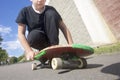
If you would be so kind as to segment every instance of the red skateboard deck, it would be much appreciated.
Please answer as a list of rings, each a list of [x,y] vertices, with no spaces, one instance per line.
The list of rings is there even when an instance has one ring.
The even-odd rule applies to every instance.
[[[70,53],[74,54],[79,57],[83,57],[88,56],[94,53],[93,47],[92,49],[90,46],[89,46],[78,44],[74,44],[72,45],[59,45],[48,47],[40,51],[35,57],[36,61],[37,60],[41,58],[51,59],[55,57],[59,57],[64,53]]]

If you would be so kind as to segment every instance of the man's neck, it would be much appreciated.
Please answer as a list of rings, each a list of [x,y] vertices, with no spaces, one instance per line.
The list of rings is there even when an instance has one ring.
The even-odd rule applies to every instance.
[[[32,5],[32,9],[33,8],[35,12],[40,14],[44,12],[45,8],[45,6],[42,8],[38,10],[36,9],[34,5]]]

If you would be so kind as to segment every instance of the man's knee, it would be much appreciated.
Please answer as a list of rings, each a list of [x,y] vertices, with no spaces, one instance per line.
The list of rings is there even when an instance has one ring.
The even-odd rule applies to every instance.
[[[48,10],[44,13],[48,16],[53,16],[57,15],[56,11],[52,10],[54,9],[50,9]]]

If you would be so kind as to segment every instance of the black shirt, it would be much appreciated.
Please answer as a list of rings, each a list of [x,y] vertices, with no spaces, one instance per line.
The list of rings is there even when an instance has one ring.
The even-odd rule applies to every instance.
[[[46,5],[45,8],[44,12],[41,14],[36,13],[33,9],[32,6],[24,7],[20,12],[18,15],[17,20],[16,18],[16,23],[21,23],[26,25],[29,27],[27,27],[29,32],[32,30],[36,29],[37,30],[38,30],[43,33],[45,32],[45,28],[44,30],[45,26],[45,16],[44,18],[45,14],[45,10],[46,11],[50,9],[54,10],[57,14],[58,13],[57,19],[60,20],[62,20],[61,16],[59,14],[54,7]]]
[[[28,26],[28,30],[29,32],[34,29],[36,29],[42,32],[44,32],[44,13],[46,12],[44,12],[41,14],[36,13],[33,9],[32,6],[28,6],[28,7],[23,8],[20,12],[16,20],[17,23],[21,23],[27,25]]]
[[[45,8],[44,12],[41,14],[36,13],[33,9],[32,6],[24,7],[20,12],[16,20],[16,23],[20,23],[24,24],[28,26],[28,30],[30,33],[30,31],[35,29],[41,31],[39,32],[43,32],[44,34],[45,28],[44,30],[45,26],[45,23],[44,25],[45,21],[45,16],[44,18],[45,14],[45,10],[46,11],[49,9],[51,9],[58,13],[58,18],[57,16],[58,20],[62,20],[61,16],[59,14],[54,7],[46,5]]]

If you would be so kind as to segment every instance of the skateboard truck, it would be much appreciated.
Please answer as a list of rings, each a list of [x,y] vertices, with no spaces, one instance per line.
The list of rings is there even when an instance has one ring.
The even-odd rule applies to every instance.
[[[87,67],[87,62],[85,58],[80,58],[76,60],[63,60],[60,58],[53,58],[51,62],[51,66],[53,70],[65,68],[80,68],[81,69]]]

